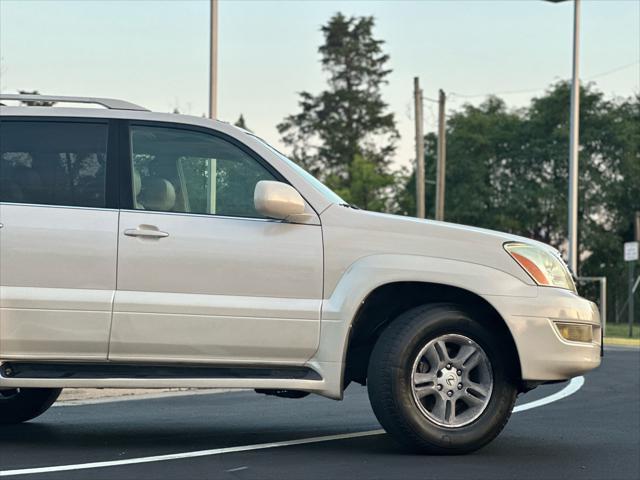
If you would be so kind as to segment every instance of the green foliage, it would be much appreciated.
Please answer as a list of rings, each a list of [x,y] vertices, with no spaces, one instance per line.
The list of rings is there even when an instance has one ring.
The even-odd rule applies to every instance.
[[[416,216],[416,181],[415,170],[410,170],[405,167],[396,174],[398,181],[396,187],[393,205],[394,205],[393,213],[409,216]],[[435,160],[437,157],[437,135],[433,133],[429,133],[424,136],[425,142],[425,175],[426,179],[435,179],[436,175],[435,164]],[[428,186],[425,191],[426,201],[426,216],[432,219],[435,215],[435,189]]]
[[[251,132],[247,125],[244,117],[241,113],[238,119],[234,124],[236,126],[243,129],[248,131]]]
[[[383,198],[372,199],[372,192],[377,192],[384,197],[390,193],[384,189],[390,184],[390,164],[398,135],[393,114],[387,111],[387,105],[382,99],[381,88],[390,72],[386,67],[389,57],[381,50],[384,42],[373,37],[374,18],[370,17],[346,17],[338,13],[321,29],[324,36],[324,43],[319,49],[323,69],[328,75],[328,89],[316,95],[306,92],[300,93],[300,112],[287,117],[277,126],[283,141],[292,151],[292,158],[321,180],[326,181],[341,194],[357,203],[363,201],[362,207],[381,209],[387,205]],[[365,187],[362,183],[363,177],[373,181],[373,185]]]
[[[54,102],[42,101],[22,101],[21,103],[26,106],[43,106],[48,107],[52,106],[56,103]],[[19,94],[28,95],[40,95],[40,93],[36,90],[32,91],[18,90]]]
[[[606,328],[606,338],[629,338],[628,329],[628,324],[624,323],[607,323]],[[640,339],[640,329],[638,325],[634,325],[632,331],[632,338],[636,339]]]
[[[349,172],[350,184],[347,188],[340,177],[331,175],[327,177],[325,182],[328,187],[332,189],[348,203],[356,205],[362,209],[376,211],[386,211],[389,200],[389,191],[396,184],[396,179],[394,175],[389,173],[380,172],[375,163],[363,157],[362,155],[357,154],[349,166]]]
[[[552,86],[544,95],[533,99],[528,108],[511,111],[501,99],[491,97],[478,107],[467,105],[449,116],[447,128],[446,220],[510,232],[539,240],[565,251],[567,231],[567,194],[569,135],[569,84],[561,82]],[[611,312],[626,299],[626,270],[622,257],[622,243],[632,239],[634,212],[640,210],[640,96],[627,99],[609,100],[591,84],[581,89],[579,173],[579,228],[580,276],[608,276]],[[415,214],[415,179],[405,174],[405,189],[397,198],[399,213]],[[435,178],[435,146],[438,139],[430,133],[426,138],[427,178]],[[435,189],[427,184],[427,209],[433,209]]]

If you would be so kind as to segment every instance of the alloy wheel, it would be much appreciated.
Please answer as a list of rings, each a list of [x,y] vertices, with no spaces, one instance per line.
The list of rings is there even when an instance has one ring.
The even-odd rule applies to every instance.
[[[442,427],[458,428],[473,422],[483,413],[489,402],[493,389],[493,375],[490,360],[480,345],[466,336],[457,334],[446,334],[429,341],[420,351],[413,364],[411,383],[413,397],[420,411],[432,422]]]

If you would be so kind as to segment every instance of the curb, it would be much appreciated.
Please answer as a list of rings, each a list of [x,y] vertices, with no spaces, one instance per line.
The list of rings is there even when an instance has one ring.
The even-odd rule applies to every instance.
[[[608,345],[629,346],[640,347],[640,339],[627,338],[611,337],[604,337],[604,345]]]

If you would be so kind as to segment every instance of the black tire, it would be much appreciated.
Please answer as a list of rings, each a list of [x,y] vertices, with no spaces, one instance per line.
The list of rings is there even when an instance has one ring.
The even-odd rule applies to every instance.
[[[383,427],[397,441],[413,451],[436,454],[463,454],[479,449],[495,438],[502,431],[510,416],[517,396],[516,377],[513,359],[507,358],[502,337],[484,327],[459,307],[449,304],[431,304],[418,307],[406,312],[393,321],[383,332],[375,345],[369,362],[367,383],[369,396],[374,413]],[[431,420],[420,410],[412,392],[412,373],[415,361],[421,350],[429,341],[446,334],[464,335],[478,344],[489,359],[493,376],[493,389],[485,408],[480,416],[467,425],[452,427],[441,426]]]
[[[42,414],[56,401],[62,390],[60,389],[34,388],[22,388],[18,389],[8,389],[0,390],[0,424],[15,424],[25,422],[34,418]]]

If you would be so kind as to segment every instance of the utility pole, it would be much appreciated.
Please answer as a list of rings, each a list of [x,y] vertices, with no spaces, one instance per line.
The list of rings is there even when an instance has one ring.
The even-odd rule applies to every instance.
[[[414,91],[415,113],[415,130],[416,152],[416,200],[417,204],[416,215],[419,218],[425,218],[425,179],[424,156],[423,112],[423,107],[422,103],[423,99],[422,91],[420,88],[418,77],[414,77]]]
[[[437,172],[436,195],[436,211],[435,218],[440,221],[444,221],[445,201],[446,171],[446,117],[445,108],[446,96],[443,90],[439,90],[439,101],[438,130],[437,157]]]
[[[629,304],[628,309],[628,337],[632,339],[633,329],[634,311],[635,307],[634,303],[634,290],[633,286],[635,274],[635,261],[630,261],[628,268],[628,299]]]
[[[636,240],[624,243],[624,259],[628,266],[628,296],[627,300],[628,304],[628,332],[630,339],[632,336],[632,332],[634,316],[634,296],[638,281],[634,286],[635,274],[635,265],[640,258],[640,247],[638,237],[639,233],[636,228]],[[636,226],[637,228],[638,217],[636,214]]]
[[[570,120],[569,170],[568,211],[569,215],[568,224],[568,242],[569,266],[575,275],[578,276],[578,179],[579,127],[579,105],[580,99],[579,95],[580,91],[579,68],[579,38],[580,16],[580,0],[574,0],[573,49],[573,69],[571,89]]]
[[[210,60],[209,105],[209,117],[213,119],[217,118],[217,95],[218,73],[217,69],[218,63],[218,0],[210,0]]]
[[[633,330],[633,324],[635,313],[635,300],[634,302],[635,289],[637,286],[637,281],[634,286],[635,272],[635,264],[638,260],[638,256],[636,253],[636,261],[630,261],[628,271],[629,275],[628,282],[629,307],[628,312],[628,334],[629,338],[632,338]],[[640,212],[636,212],[635,219],[635,234],[636,252],[638,249],[638,244],[640,241]]]
[[[607,277],[602,276],[600,280],[600,312],[603,338],[606,333],[607,313]]]

